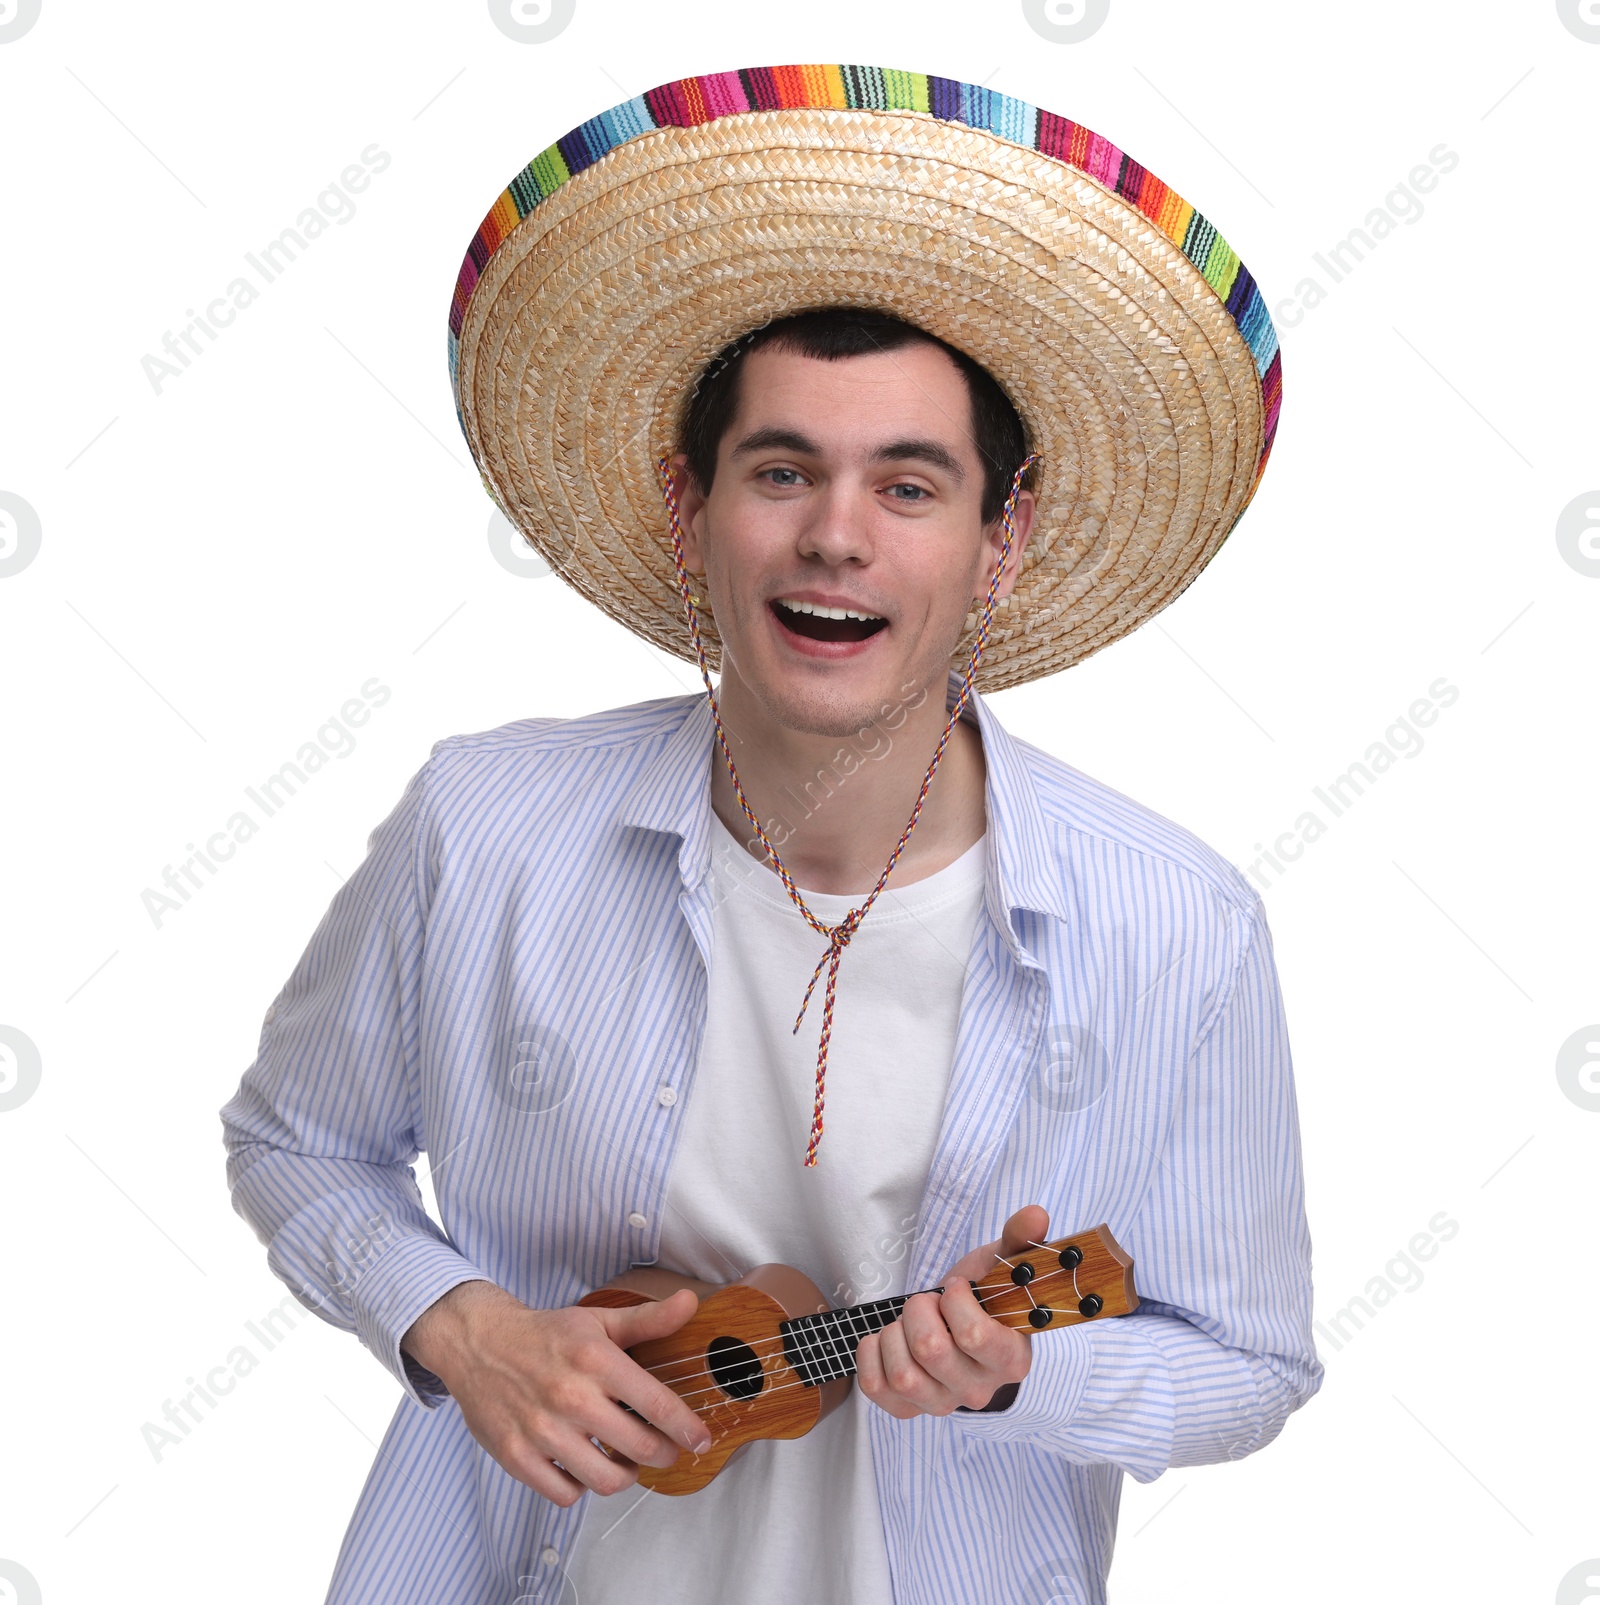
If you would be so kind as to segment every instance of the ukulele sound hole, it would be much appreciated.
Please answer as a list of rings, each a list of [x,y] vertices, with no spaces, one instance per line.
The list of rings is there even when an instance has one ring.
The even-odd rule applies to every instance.
[[[741,1400],[750,1398],[761,1392],[764,1382],[759,1359],[749,1346],[731,1337],[723,1336],[715,1339],[709,1346],[707,1358],[711,1374],[718,1387],[732,1398]]]

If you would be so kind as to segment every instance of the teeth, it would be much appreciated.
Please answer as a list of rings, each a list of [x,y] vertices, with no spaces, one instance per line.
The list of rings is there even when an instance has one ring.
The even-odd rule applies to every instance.
[[[780,605],[792,611],[836,619],[855,619],[867,621],[878,621],[882,616],[840,608],[824,606],[808,602],[779,598]]]

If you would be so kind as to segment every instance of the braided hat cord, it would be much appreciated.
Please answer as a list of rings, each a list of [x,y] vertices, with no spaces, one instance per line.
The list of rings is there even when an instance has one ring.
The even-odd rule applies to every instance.
[[[684,564],[676,491],[667,458],[656,457],[671,526],[674,564],[685,614],[705,686],[716,732],[737,799],[790,898],[813,929],[828,938],[828,946],[817,963],[791,1031],[798,1032],[824,963],[828,968],[816,1070],[812,1120],[804,1162],[807,1168],[815,1166],[823,1133],[824,1091],[838,968],[845,947],[886,884],[919,819],[934,776],[955,726],[971,693],[973,678],[988,635],[1000,578],[1006,566],[1014,534],[1014,508],[1024,474],[1039,456],[1030,453],[1014,473],[1003,513],[1004,537],[1000,556],[991,578],[977,634],[973,641],[962,685],[923,781],[909,820],[877,883],[862,905],[852,910],[836,925],[830,926],[815,918],[745,796],[724,732],[698,624]]]

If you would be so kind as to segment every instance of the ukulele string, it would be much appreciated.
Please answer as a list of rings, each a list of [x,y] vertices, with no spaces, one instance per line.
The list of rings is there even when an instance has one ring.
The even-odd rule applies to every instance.
[[[704,1356],[686,1355],[676,1359],[662,1362],[658,1365],[643,1368],[670,1386],[696,1380],[702,1376],[709,1376],[713,1374],[709,1369],[687,1372],[675,1377],[668,1377],[662,1374],[669,1367],[682,1364],[697,1364],[703,1362]],[[786,1348],[785,1339],[780,1335],[773,1338],[761,1340],[753,1345],[747,1345],[758,1360],[768,1358],[776,1351]],[[973,1289],[976,1300],[982,1308],[1014,1292],[1013,1288],[1003,1286],[991,1289],[981,1295],[975,1283]],[[832,1337],[824,1336],[824,1341],[837,1342],[847,1337],[858,1338],[869,1334],[842,1331]],[[1040,1283],[1067,1274],[1063,1269],[1057,1269],[1034,1278],[1032,1283]],[[1074,1270],[1072,1277],[1075,1292],[1077,1291],[1076,1274]],[[1053,1310],[1057,1314],[1065,1314],[1069,1311]],[[885,1327],[894,1322],[884,1322]],[[1020,1284],[1025,1287],[1033,1284]],[[820,1332],[825,1329],[815,1328]]]
[[[812,1387],[818,1384],[803,1382],[785,1382],[771,1387],[763,1386],[758,1396],[764,1399],[783,1391],[789,1391],[798,1387]],[[707,1406],[690,1405],[692,1411],[704,1419],[708,1412],[713,1412],[728,1403],[738,1404],[744,1402],[739,1400],[731,1400],[725,1395],[723,1399],[718,1400]],[[678,1395],[685,1403],[706,1393],[725,1393],[722,1389],[714,1385],[709,1388],[698,1389],[686,1394]],[[1067,1272],[1059,1271],[1047,1275],[1065,1275]],[[1067,1311],[1054,1311],[1058,1314],[1067,1314]],[[1040,1277],[1036,1279],[1042,1281],[1046,1277]],[[707,1372],[701,1374],[710,1375],[713,1373]],[[691,1377],[683,1380],[696,1380]],[[831,1378],[827,1380],[842,1380]]]
[[[705,1356],[697,1355],[665,1362],[658,1366],[644,1368],[675,1391],[683,1384],[714,1377],[715,1373],[709,1367],[670,1378],[659,1375],[666,1366],[686,1363],[703,1365]],[[755,1359],[764,1367],[765,1362],[786,1350],[785,1340],[781,1336],[773,1339],[766,1339],[754,1345],[747,1345]],[[707,1393],[726,1393],[721,1387],[714,1384],[710,1387],[697,1389],[678,1395],[686,1402]],[[989,1295],[977,1298],[980,1306],[985,1306],[1012,1291],[1009,1287],[994,1288]],[[1036,1277],[1026,1287],[1068,1274],[1065,1270],[1058,1269]],[[802,1382],[781,1384],[774,1388],[762,1388],[763,1396],[798,1386],[811,1386],[816,1385]],[[849,1337],[859,1338],[869,1334],[851,1333],[847,1334],[841,1333],[838,1337],[824,1339],[829,1342],[838,1343]],[[818,1354],[816,1360],[834,1360],[838,1355]],[[1075,1312],[1052,1309],[1053,1314],[1067,1315]],[[1076,1274],[1075,1269],[1071,1274],[1074,1288],[1076,1292]],[[1038,1306],[1036,1302],[1034,1307],[1052,1308],[1049,1306]],[[691,1406],[699,1414],[699,1407]]]
[[[1034,1283],[1041,1283],[1052,1278],[1070,1274],[1073,1285],[1074,1294],[1078,1292],[1077,1275],[1076,1266],[1069,1272],[1062,1269],[1046,1273],[1033,1279],[1030,1283],[1020,1284],[1029,1294],[1031,1307],[1049,1309],[1053,1315],[1066,1315],[1077,1312],[1057,1309],[1048,1305],[1040,1305],[1032,1299],[1031,1288]],[[693,1411],[704,1419],[708,1412],[713,1412],[729,1401],[726,1391],[719,1386],[713,1385],[713,1387],[697,1389],[679,1396],[685,1403],[706,1393],[721,1393],[725,1396],[708,1406],[690,1405]],[[818,1384],[801,1381],[781,1383],[773,1387],[762,1387],[758,1395],[763,1398],[769,1397],[783,1391],[789,1391],[797,1387],[810,1387]],[[677,1379],[678,1382],[698,1380],[698,1376],[712,1376],[712,1372],[706,1371]],[[996,1297],[1006,1293],[1008,1289],[1002,1287],[994,1290]],[[858,1338],[869,1334],[848,1334]],[[822,1356],[827,1359],[834,1359],[838,1356]],[[763,1365],[761,1369],[763,1376],[767,1374]],[[853,1360],[855,1350],[851,1349],[850,1353]],[[734,1399],[733,1403],[743,1403]],[[843,1380],[831,1378],[827,1380]]]
[[[1033,1297],[1031,1287],[1032,1277],[1030,1279],[1019,1284],[1027,1295],[1029,1300],[1030,1306],[1034,1309],[1042,1308]],[[1075,1264],[1071,1269],[1073,1282],[1074,1293],[1078,1295],[1077,1274],[1077,1268]],[[1014,1270],[1011,1261],[1004,1259],[1004,1257],[997,1254],[995,1257],[1004,1265]],[[1032,1246],[1037,1248],[1044,1249],[1048,1252],[1045,1245],[1037,1243],[1032,1240],[1030,1240],[1023,1246]],[[1044,1308],[1049,1308],[1049,1306],[1044,1306]]]
[[[667,1377],[662,1374],[667,1367],[682,1364],[701,1364],[705,1357],[700,1355],[686,1355],[644,1369],[669,1385],[696,1380],[700,1377],[714,1374],[708,1369],[688,1373],[675,1377]],[[773,1353],[786,1347],[785,1339],[780,1335],[774,1338],[763,1339],[752,1345],[746,1345],[758,1359],[765,1359]],[[980,1295],[974,1283],[973,1292],[980,1307],[985,1307],[1013,1290],[1005,1287],[994,1288]],[[837,1337],[825,1337],[825,1341],[840,1341],[847,1336],[859,1337],[870,1334],[854,1333],[845,1333],[841,1331]],[[1065,1273],[1057,1269],[1035,1279],[1040,1281]],[[830,1313],[845,1314],[844,1310]],[[904,1295],[909,1299],[916,1294]]]

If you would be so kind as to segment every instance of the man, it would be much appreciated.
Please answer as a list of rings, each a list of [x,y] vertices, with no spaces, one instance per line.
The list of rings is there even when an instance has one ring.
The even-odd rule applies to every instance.
[[[1188,833],[1005,733],[972,686],[996,623],[1028,586],[1022,622],[1001,627],[990,669],[1085,655],[1169,599],[1209,556],[1254,491],[1273,417],[1247,296],[1225,326],[1209,279],[1188,304],[1198,331],[1148,335],[1163,382],[1204,402],[1205,442],[1142,418],[1142,462],[1093,388],[1109,357],[1053,368],[1077,407],[1016,406],[1030,363],[1053,369],[1046,322],[1032,352],[974,325],[965,345],[886,309],[903,266],[859,307],[824,290],[861,260],[863,233],[784,206],[827,178],[781,172],[793,143],[867,163],[958,151],[990,183],[945,92],[851,69],[756,69],[738,81],[686,80],[640,98],[657,141],[614,113],[559,145],[562,180],[479,231],[452,323],[462,423],[496,499],[571,581],[648,636],[675,588],[708,692],[439,742],[338,896],[268,1018],[260,1055],[224,1113],[234,1199],[301,1300],[372,1347],[406,1390],[342,1549],[330,1600],[1103,1600],[1120,1478],[1253,1453],[1318,1386],[1292,1074],[1266,923],[1248,883]],[[803,1439],[755,1443],[703,1492],[673,1500],[638,1487],[638,1471],[708,1447],[707,1421],[625,1352],[682,1326],[697,1305],[686,1290],[626,1309],[578,1307],[582,1294],[637,1265],[720,1284],[767,1260],[797,1265],[840,1305],[930,1287],[857,1349],[859,1389]],[[980,1309],[969,1283],[1027,1244],[1106,1221],[1134,1256],[1143,1303],[1125,1318],[1026,1337]],[[790,119],[751,217],[793,216],[809,260],[740,237],[751,305],[790,304],[730,341],[713,303],[727,199],[696,172],[708,130],[749,158],[742,118],[779,110]],[[663,489],[671,544],[588,516],[628,505],[650,441],[610,442],[630,391],[659,415],[688,363]],[[617,273],[622,230],[642,263],[666,236],[704,249],[703,277],[686,288]],[[427,1151],[445,1231],[423,1212],[409,1166]],[[922,314],[944,328],[973,298],[953,290]],[[607,362],[563,357],[561,341],[611,341]],[[893,231],[903,182],[863,206]],[[1120,292],[1105,313],[1108,353],[1125,347]],[[634,222],[666,184],[681,210]],[[1113,226],[1105,197],[1085,188],[1074,203]],[[1004,234],[995,212],[973,207],[986,246]],[[1233,366],[1204,352],[1229,327]],[[940,176],[951,206],[974,197]]]

